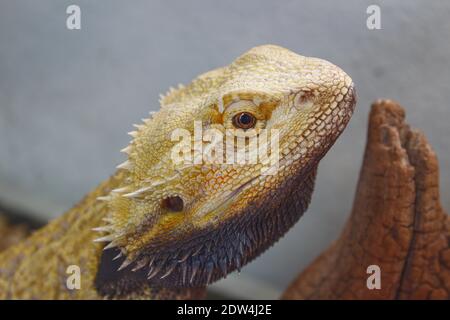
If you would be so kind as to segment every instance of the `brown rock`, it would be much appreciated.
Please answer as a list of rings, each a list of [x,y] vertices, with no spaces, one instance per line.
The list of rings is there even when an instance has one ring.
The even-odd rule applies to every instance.
[[[308,267],[298,277],[284,293],[283,299],[450,299],[450,218],[443,210],[439,201],[438,162],[435,154],[422,133],[412,129],[405,123],[405,112],[398,104],[389,100],[380,100],[373,104],[369,119],[368,139],[352,212],[350,217],[340,237]],[[368,289],[367,280],[371,274],[367,274],[367,268],[372,265],[380,266],[381,289]]]

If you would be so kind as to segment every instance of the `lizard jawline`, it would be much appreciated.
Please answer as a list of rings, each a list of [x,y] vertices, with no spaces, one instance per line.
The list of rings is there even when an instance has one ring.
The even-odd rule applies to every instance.
[[[120,252],[118,248],[108,249],[103,253],[96,279],[97,290],[103,295],[112,296],[125,290],[138,290],[145,285],[153,288],[164,287],[180,288],[185,287],[203,287],[226,276],[230,272],[237,270],[261,254],[288,231],[302,215],[309,204],[314,185],[316,170],[315,165],[312,169],[306,168],[309,175],[299,174],[285,181],[283,185],[278,189],[274,197],[266,197],[261,202],[250,205],[235,217],[222,223],[213,230],[203,230],[193,233],[190,237],[155,247],[144,248],[137,260],[121,270],[117,271],[124,259],[112,260],[114,256]],[[143,259],[150,262],[137,270],[133,271]]]

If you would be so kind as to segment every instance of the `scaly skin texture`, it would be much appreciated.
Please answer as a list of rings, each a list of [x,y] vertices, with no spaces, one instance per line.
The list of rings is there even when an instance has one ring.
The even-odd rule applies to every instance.
[[[206,285],[245,265],[277,241],[301,216],[309,204],[318,163],[344,129],[352,114],[355,100],[352,80],[342,70],[328,62],[315,58],[303,57],[281,47],[267,45],[251,49],[228,66],[205,73],[185,87],[181,86],[162,97],[160,110],[131,133],[133,140],[123,151],[128,154],[128,159],[110,180],[103,183],[74,208],[23,242],[0,255],[0,298],[41,298],[54,299],[77,298],[182,298],[199,297]],[[173,150],[179,143],[171,138],[175,129],[183,129],[194,136],[195,121],[204,132],[209,129],[228,134],[230,128],[232,139],[240,135],[262,135],[263,129],[278,133],[278,167],[261,163],[230,164],[213,162],[178,163],[173,160]],[[72,263],[81,267],[82,290],[67,290],[65,269]],[[236,115],[249,114],[254,121],[250,131],[235,123]],[[199,145],[189,146],[189,152],[198,149]],[[200,147],[206,147],[208,142],[201,142]],[[251,150],[248,143],[243,150]]]

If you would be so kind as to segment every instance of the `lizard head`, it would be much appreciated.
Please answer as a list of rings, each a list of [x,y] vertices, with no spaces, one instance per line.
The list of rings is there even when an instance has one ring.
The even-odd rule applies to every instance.
[[[123,177],[120,187],[101,199],[107,201],[109,213],[106,226],[96,229],[107,234],[98,240],[109,242],[105,249],[114,248],[122,256],[120,270],[139,274],[154,285],[173,286],[203,286],[222,277],[252,260],[279,239],[299,218],[308,206],[312,192],[317,164],[344,129],[352,114],[355,98],[352,80],[339,68],[324,60],[300,56],[284,48],[268,45],[254,48],[245,53],[228,66],[208,72],[195,79],[188,85],[173,89],[161,99],[161,109],[132,131],[133,140],[125,150],[129,159],[118,168]]]

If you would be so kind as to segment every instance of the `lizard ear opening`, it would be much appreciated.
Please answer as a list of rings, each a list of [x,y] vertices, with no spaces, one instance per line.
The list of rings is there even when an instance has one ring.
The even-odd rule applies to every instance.
[[[174,212],[180,212],[183,210],[184,206],[184,202],[182,198],[178,196],[171,196],[162,200],[161,207],[164,209]]]

